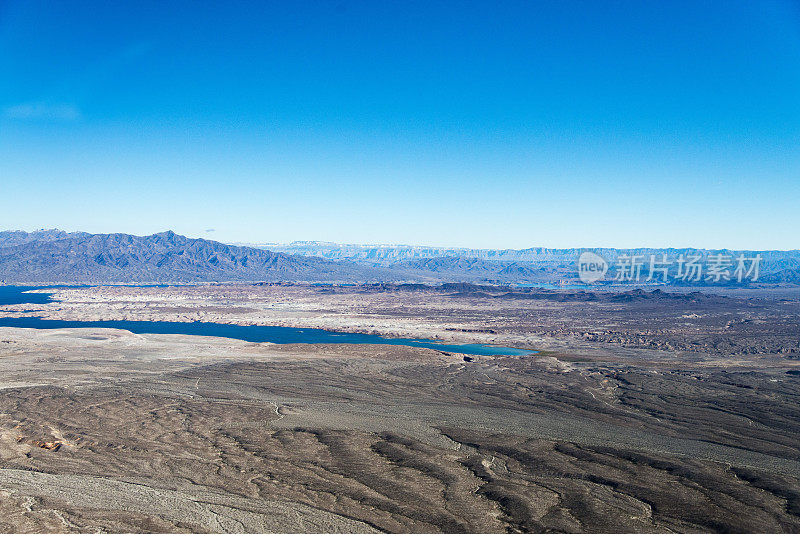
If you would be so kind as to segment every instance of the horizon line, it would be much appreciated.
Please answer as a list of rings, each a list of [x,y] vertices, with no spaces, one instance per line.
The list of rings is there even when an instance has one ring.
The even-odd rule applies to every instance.
[[[441,245],[390,243],[351,243],[317,240],[296,240],[284,243],[274,242],[261,242],[225,241],[213,239],[206,237],[193,237],[168,229],[150,234],[137,234],[125,232],[103,232],[97,233],[79,230],[69,231],[55,227],[32,230],[12,229],[0,230],[0,233],[7,232],[19,232],[29,234],[49,232],[62,232],[66,234],[115,235],[126,235],[136,237],[150,237],[163,234],[172,234],[189,239],[196,239],[216,242],[231,246],[255,248],[268,247],[282,247],[300,244],[330,245],[340,247],[360,247],[367,248],[371,247],[394,248],[424,248],[443,249],[455,251],[522,251],[535,249],[556,251],[579,250],[613,250],[617,251],[638,250],[685,250],[708,251],[751,252],[768,252],[785,253],[800,252],[799,248],[789,249],[745,249],[725,247],[716,248],[688,246],[641,246],[629,247],[607,246],[552,247],[544,246],[532,246],[520,248],[496,248]]]

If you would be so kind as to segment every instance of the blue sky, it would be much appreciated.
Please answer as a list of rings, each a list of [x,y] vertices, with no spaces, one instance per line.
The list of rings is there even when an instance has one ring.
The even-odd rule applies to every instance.
[[[800,5],[796,2],[604,2],[329,2],[72,2],[0,1],[0,228],[41,228],[146,234],[167,230],[230,242],[282,242],[308,239],[344,242],[426,244],[499,248],[609,246],[687,246],[768,249],[800,249]]]

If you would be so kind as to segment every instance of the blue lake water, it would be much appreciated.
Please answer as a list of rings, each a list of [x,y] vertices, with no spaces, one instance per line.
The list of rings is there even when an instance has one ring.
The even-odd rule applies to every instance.
[[[125,330],[139,334],[181,334],[230,338],[253,342],[268,342],[280,344],[297,343],[329,343],[395,345],[429,348],[441,351],[470,355],[505,355],[516,356],[532,354],[537,351],[498,346],[475,344],[447,344],[425,339],[401,338],[386,338],[377,335],[339,332],[310,328],[300,328],[269,326],[248,326],[206,322],[128,321],[124,320],[92,321],[70,321],[42,319],[38,317],[23,317],[21,318],[0,318],[0,327],[9,327],[47,329],[70,328],[112,328]],[[24,293],[26,290],[39,288],[0,286],[0,305],[5,304],[31,303],[38,304],[52,302],[48,294]]]
[[[513,356],[533,354],[535,351],[506,347],[476,344],[447,344],[425,339],[399,338],[387,338],[376,335],[368,334],[338,332],[319,329],[269,326],[248,326],[206,322],[131,321],[123,320],[93,321],[77,321],[49,320],[36,317],[0,318],[0,327],[9,327],[47,329],[72,328],[112,328],[125,330],[139,334],[178,334],[232,338],[252,342],[268,342],[280,344],[297,343],[330,343],[396,345],[430,348],[441,351],[472,355],[509,355]]]
[[[50,295],[42,293],[26,293],[26,291],[43,288],[37,287],[9,286],[0,286],[0,305],[21,304],[31,303],[32,304],[42,304],[52,302]]]

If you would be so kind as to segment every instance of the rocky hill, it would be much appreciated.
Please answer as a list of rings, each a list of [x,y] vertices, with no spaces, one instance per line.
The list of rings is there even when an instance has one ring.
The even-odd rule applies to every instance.
[[[44,230],[35,232],[8,231],[0,232],[0,284],[148,284],[246,281],[269,282],[422,282],[427,283],[460,282],[503,284],[577,284],[576,260],[583,249],[557,249],[535,248],[519,250],[464,249],[402,246],[340,245],[328,243],[304,242],[287,245],[238,246],[209,240],[188,238],[169,231],[151,235],[69,233],[58,230]],[[770,284],[800,285],[800,251],[764,251],[746,253],[763,257],[759,281]],[[706,260],[711,254],[724,253],[735,257],[738,251],[690,249],[643,249],[593,249],[608,261],[610,268],[607,280],[613,279],[616,259],[625,254],[648,258],[651,254],[670,257],[698,255]],[[702,280],[691,285],[703,286],[707,283]]]
[[[34,232],[0,232],[0,282],[7,284],[183,283],[202,282],[247,281],[312,281],[353,282],[382,280],[392,276],[381,270],[358,265],[348,262],[335,262],[319,258],[298,256],[258,249],[228,245],[215,241],[188,238],[169,231],[148,236],[117,234],[66,233],[56,230]]]

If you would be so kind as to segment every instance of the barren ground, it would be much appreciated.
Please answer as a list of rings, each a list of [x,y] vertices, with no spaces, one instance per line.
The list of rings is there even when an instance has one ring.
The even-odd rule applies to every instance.
[[[141,335],[110,329],[35,330],[0,328],[0,531],[22,532],[800,532],[800,303],[793,299],[658,294],[598,295],[470,289],[444,291],[365,287],[249,286],[59,289],[53,304],[5,306],[0,316],[34,315],[57,319],[193,320],[311,327],[535,348],[542,352],[526,357],[482,356],[467,362],[460,355],[419,348],[359,345],[276,345],[189,336]]]

